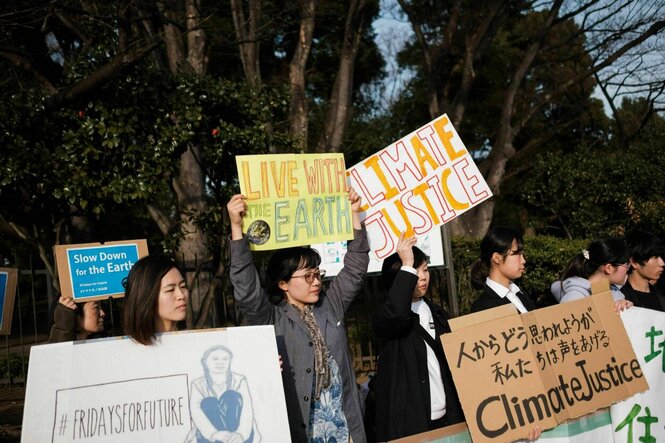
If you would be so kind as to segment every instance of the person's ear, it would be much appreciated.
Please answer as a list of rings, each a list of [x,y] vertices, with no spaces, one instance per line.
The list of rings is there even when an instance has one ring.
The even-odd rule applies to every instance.
[[[612,268],[614,265],[608,263],[603,265],[600,268],[602,272],[606,275],[608,275],[612,274]]]
[[[501,264],[503,260],[503,256],[500,254],[496,252],[492,254],[491,261],[493,264],[497,265]]]
[[[633,269],[637,268],[640,264],[635,260],[631,257],[630,259],[629,257],[629,262],[631,266]]]
[[[282,291],[286,292],[288,287],[288,283],[287,282],[283,280],[278,282],[278,286]]]

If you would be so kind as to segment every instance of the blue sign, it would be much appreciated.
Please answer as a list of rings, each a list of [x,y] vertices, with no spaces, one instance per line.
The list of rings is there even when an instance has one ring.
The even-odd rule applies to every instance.
[[[67,257],[72,285],[72,295],[75,300],[79,300],[94,297],[101,297],[124,293],[123,281],[131,268],[139,259],[139,253],[137,244],[123,244],[85,248],[67,249]]]
[[[3,325],[4,319],[4,311],[6,295],[7,291],[8,275],[6,272],[0,272],[0,328],[1,330]]]

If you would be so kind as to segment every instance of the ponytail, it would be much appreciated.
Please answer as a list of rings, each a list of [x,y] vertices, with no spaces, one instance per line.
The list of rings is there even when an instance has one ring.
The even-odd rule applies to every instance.
[[[489,275],[489,268],[478,258],[472,265],[470,269],[469,276],[472,287],[479,290],[483,288],[485,284],[486,280]]]
[[[508,254],[512,247],[513,241],[517,242],[517,248],[521,251],[523,247],[523,239],[519,230],[513,227],[495,226],[490,229],[482,240],[480,246],[480,256],[473,264],[470,269],[470,280],[473,287],[477,289],[482,289],[488,276],[492,261],[493,254],[497,253],[504,257]]]
[[[587,279],[601,267],[606,264],[620,265],[628,262],[628,250],[623,240],[616,238],[606,238],[593,241],[589,245],[587,249],[576,255],[569,263],[563,273],[561,281],[571,277],[579,277]]]

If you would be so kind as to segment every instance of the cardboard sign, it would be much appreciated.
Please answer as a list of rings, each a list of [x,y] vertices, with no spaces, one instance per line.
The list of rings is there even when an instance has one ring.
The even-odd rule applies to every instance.
[[[648,389],[647,384],[619,317],[614,311],[608,285],[606,291],[575,302],[558,305],[521,314],[505,315],[505,307],[495,308],[502,313],[495,319],[463,328],[441,337],[444,348],[474,442],[509,441],[525,437],[536,423],[543,429],[551,428],[568,419],[579,417]]]
[[[633,348],[650,388],[645,392],[640,393],[611,406],[612,423],[614,428],[614,438],[616,442],[638,441],[642,442],[653,441],[665,441],[665,403],[662,398],[665,391],[665,313],[647,309],[634,307],[624,311],[621,315]]]
[[[130,240],[123,241],[67,245],[56,245],[55,249],[60,287],[62,295],[73,298],[75,302],[84,302],[105,299],[112,297],[116,298],[125,296],[123,282],[132,266],[141,258],[148,255],[148,250],[146,240]]]
[[[352,167],[348,171],[351,186],[362,196],[365,207],[365,219],[371,247],[379,261],[394,252],[400,233],[422,235],[451,220],[492,196],[492,193],[447,116],[443,115]]]
[[[228,434],[236,433],[245,441],[252,437],[253,441],[290,442],[290,434],[273,326],[259,326],[162,334],[158,344],[145,347],[126,338],[113,338],[35,346],[31,347],[22,430],[22,441],[29,442],[197,442],[198,436],[213,441],[228,441]]]
[[[18,269],[10,268],[0,268],[0,335],[9,335],[11,332],[11,326],[13,314],[13,310],[18,278]]]
[[[248,209],[244,218],[244,227],[252,250],[267,250],[325,242],[353,239],[353,228],[351,207],[348,198],[344,160],[343,154],[275,154],[262,155],[236,156],[241,193],[247,197],[246,202]]]
[[[347,249],[347,242],[327,242],[329,243],[312,244],[311,247],[317,251],[321,257],[321,263],[319,268],[326,271],[326,277],[336,276],[343,267],[343,259]],[[444,265],[443,243],[441,237],[441,230],[435,229],[418,238],[417,246],[430,258],[428,266],[431,268]],[[369,253],[370,261],[368,267],[368,273],[380,273],[382,268],[383,260],[379,260],[374,253]]]

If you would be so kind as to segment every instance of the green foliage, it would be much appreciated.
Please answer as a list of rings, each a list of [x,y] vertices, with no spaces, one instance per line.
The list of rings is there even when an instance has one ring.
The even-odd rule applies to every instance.
[[[585,247],[588,242],[584,240],[564,240],[550,236],[534,235],[525,237],[524,252],[527,260],[525,273],[521,279],[516,282],[524,292],[529,294],[536,299],[539,306],[545,306],[555,303],[550,293],[550,285],[559,278],[569,261]],[[472,287],[469,280],[469,272],[472,265],[478,257],[480,249],[480,240],[458,237],[452,240],[453,257],[458,294],[458,300],[461,314],[467,314],[473,301],[478,297],[479,292]]]
[[[592,238],[615,234],[619,234],[636,227],[652,231],[661,235],[665,232],[665,191],[659,183],[665,169],[665,158],[662,153],[665,147],[662,135],[665,128],[665,120],[658,117],[644,129],[639,138],[629,146],[580,147],[574,152],[565,155],[555,152],[540,155],[533,160],[533,166],[529,173],[520,177],[519,192],[521,202],[529,212],[529,223],[541,232],[550,232],[575,238]]]
[[[0,182],[0,214],[7,220],[24,226],[41,225],[43,236],[51,238],[55,222],[77,215],[89,216],[101,225],[114,222],[117,217],[136,217],[137,210],[145,215],[145,203],[157,203],[169,216],[177,212],[171,185],[178,171],[180,154],[194,146],[200,149],[200,162],[206,174],[210,213],[188,214],[214,235],[220,235],[223,207],[231,192],[237,191],[234,155],[266,153],[271,148],[279,152],[293,149],[287,134],[287,93],[281,88],[250,89],[242,84],[207,77],[183,76],[173,79],[157,70],[140,67],[107,84],[86,102],[51,110],[44,99],[34,89],[15,93],[11,105],[0,110],[0,143],[4,147],[0,156],[3,172]],[[164,244],[167,249],[173,249],[180,232],[175,228],[173,234]]]

